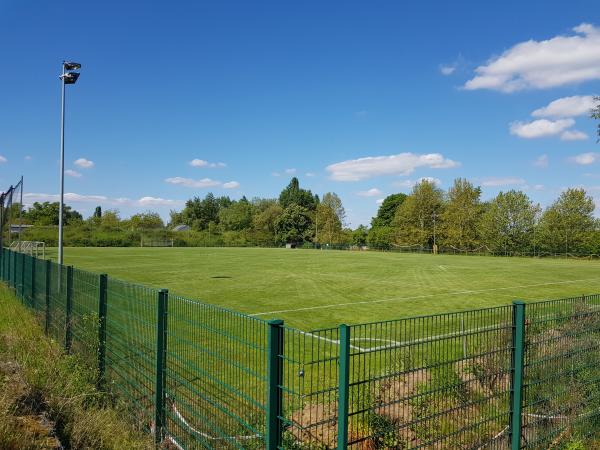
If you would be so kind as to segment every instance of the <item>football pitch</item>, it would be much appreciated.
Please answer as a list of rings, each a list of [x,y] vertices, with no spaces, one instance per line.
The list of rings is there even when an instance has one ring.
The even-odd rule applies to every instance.
[[[528,301],[559,298],[600,292],[600,262],[585,260],[547,259],[393,253],[245,248],[65,248],[65,263],[83,269],[158,288],[166,288],[173,293],[249,314],[265,319],[280,318],[288,325],[307,330],[335,326],[341,323],[351,324],[503,305],[517,299]],[[54,259],[56,253],[51,250],[49,255]]]

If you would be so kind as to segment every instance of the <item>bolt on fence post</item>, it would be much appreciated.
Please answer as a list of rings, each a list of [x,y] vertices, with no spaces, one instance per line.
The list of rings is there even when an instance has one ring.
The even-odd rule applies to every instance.
[[[283,341],[284,337],[283,326],[284,322],[281,320],[270,320],[268,323],[268,370],[267,374],[268,378],[267,417],[266,442],[266,448],[269,450],[275,450],[280,447],[282,439],[282,430],[280,418],[282,415],[282,392],[281,387],[283,383]]]
[[[348,425],[349,403],[350,362],[350,327],[344,324],[339,326],[339,354],[338,383],[339,392],[338,407],[338,427],[337,450],[346,450],[348,441]]]
[[[46,260],[45,281],[45,334],[48,335],[50,326],[51,316],[50,303],[51,281],[51,260]]]
[[[512,306],[513,310],[512,337],[511,378],[510,403],[510,432],[511,450],[517,450],[521,448],[522,426],[523,383],[524,375],[525,337],[525,303],[521,301],[514,301]]]
[[[65,331],[65,351],[70,354],[72,342],[72,318],[73,284],[73,266],[67,266],[67,272],[66,295],[66,324]]]
[[[99,300],[98,323],[98,370],[97,389],[101,390],[104,385],[106,357],[106,327],[107,305],[107,275],[102,273],[99,277]]]
[[[159,444],[162,440],[163,429],[165,425],[166,415],[166,402],[165,383],[166,361],[167,336],[168,294],[168,290],[162,288],[158,294],[157,322],[156,373],[155,402],[155,442]]]

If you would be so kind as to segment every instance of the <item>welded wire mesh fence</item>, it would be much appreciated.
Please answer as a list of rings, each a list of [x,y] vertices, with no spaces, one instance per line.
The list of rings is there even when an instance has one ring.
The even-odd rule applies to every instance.
[[[411,449],[503,449],[560,447],[574,436],[585,438],[600,432],[600,294],[573,298],[434,315],[308,331],[288,327],[278,320],[268,321],[156,290],[3,249],[0,253],[1,278],[38,317],[47,332],[69,352],[76,354],[95,371],[96,383],[127,411],[133,424],[155,434],[157,443],[183,449],[277,449]]]

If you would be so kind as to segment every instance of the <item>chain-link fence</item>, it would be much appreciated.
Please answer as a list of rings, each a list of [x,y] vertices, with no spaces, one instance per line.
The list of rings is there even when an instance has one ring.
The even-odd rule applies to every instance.
[[[307,331],[286,327],[281,320],[266,321],[154,289],[65,266],[4,248],[0,254],[1,278],[37,316],[47,332],[69,352],[77,354],[95,373],[98,387],[109,392],[128,412],[132,422],[156,436],[156,441],[175,448],[362,449],[488,449],[521,448],[542,449],[567,443],[573,436],[583,438],[600,432],[600,299],[598,295],[474,310]]]

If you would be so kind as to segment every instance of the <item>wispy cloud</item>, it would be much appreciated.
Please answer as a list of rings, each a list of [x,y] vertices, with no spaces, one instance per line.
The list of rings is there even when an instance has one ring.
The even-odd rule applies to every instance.
[[[509,49],[499,56],[491,58],[486,64],[477,67],[475,76],[466,82],[464,88],[469,90],[484,89],[498,90],[504,92],[511,92],[527,89],[543,89],[600,79],[600,29],[590,24],[585,23],[573,28],[573,34],[568,36],[557,36],[547,40],[538,41],[532,40],[519,43]]]
[[[529,122],[523,122],[517,121],[510,124],[510,133],[519,137],[527,139],[531,139],[552,136],[559,135],[568,128],[574,125],[575,121],[572,119],[560,119],[555,121],[546,119],[539,119]]]
[[[222,187],[226,189],[236,189],[240,187],[240,183],[236,181],[231,181],[223,184]]]
[[[433,177],[421,177],[415,180],[410,180],[410,179],[393,182],[392,185],[396,187],[408,189],[413,187],[423,181],[427,181],[436,185],[440,186],[442,183],[440,179]]]
[[[284,172],[289,175],[295,174],[297,170],[294,168],[286,168]]]
[[[584,140],[588,139],[589,136],[585,133],[578,130],[566,130],[561,134],[560,139],[566,141],[575,141]]]
[[[78,178],[82,177],[82,174],[76,171],[71,169],[68,169],[64,171],[67,176]]]
[[[32,159],[33,158],[29,155],[26,155],[24,158],[25,161],[31,161]]]
[[[6,163],[8,161],[7,158],[1,155],[0,156],[0,163]]]
[[[547,155],[543,154],[538,157],[533,163],[534,166],[541,168],[547,168],[549,165],[549,159]]]
[[[174,185],[179,185],[192,188],[199,188],[201,189],[214,187],[228,189],[234,189],[239,187],[241,185],[236,181],[231,181],[223,183],[223,182],[209,178],[205,178],[197,180],[189,178],[181,177],[172,177],[165,179],[165,182]]]
[[[306,175],[304,176],[309,177],[316,177],[316,174],[312,172],[308,172],[304,174]]]
[[[189,162],[189,166],[200,168],[221,168],[226,167],[226,164],[222,162],[212,163],[205,160],[199,159],[194,159]]]
[[[146,207],[157,206],[179,206],[185,203],[179,200],[164,199],[159,197],[145,196],[138,199],[120,198],[112,198],[102,195],[85,195],[74,193],[65,193],[64,198],[66,203],[79,204],[89,203],[116,206]],[[36,202],[54,202],[59,201],[60,197],[58,194],[36,193],[24,193],[24,203],[29,204]]]
[[[405,153],[401,153],[396,155],[368,157],[345,161],[329,165],[326,169],[330,174],[330,178],[337,181],[358,181],[384,175],[409,175],[417,169],[423,167],[435,169],[448,169],[457,167],[461,164],[448,158],[439,153],[423,154]]]
[[[573,117],[584,115],[589,115],[590,111],[595,107],[594,96],[588,95],[586,96],[573,96],[560,98],[551,102],[547,106],[534,110],[531,115],[534,117],[548,117],[552,118]]]
[[[586,152],[588,153],[583,153],[570,158],[571,161],[579,165],[589,165],[594,163],[600,160],[600,153],[592,152]]]
[[[382,191],[376,188],[372,188],[370,189],[365,191],[361,191],[357,192],[358,197],[359,196],[366,197],[374,197],[383,195]]]
[[[515,177],[490,177],[482,180],[481,185],[485,187],[498,187],[505,186],[522,185],[526,185],[526,181],[524,179]]]
[[[89,169],[94,167],[95,166],[94,162],[85,158],[80,158],[76,160],[75,159],[74,164],[77,166],[84,169]]]

